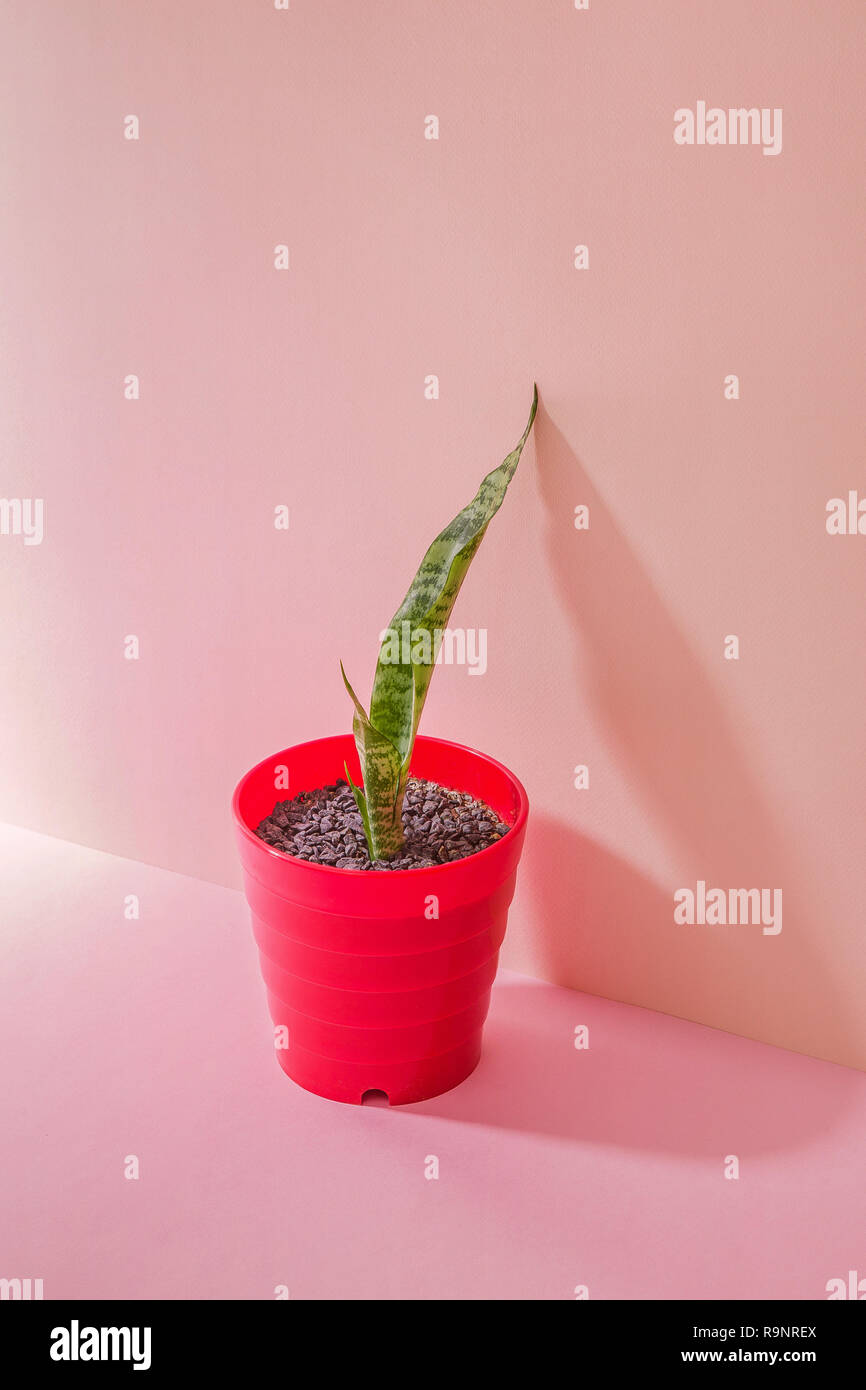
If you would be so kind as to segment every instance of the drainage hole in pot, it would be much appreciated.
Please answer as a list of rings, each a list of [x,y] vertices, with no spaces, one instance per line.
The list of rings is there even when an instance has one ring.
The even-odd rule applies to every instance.
[[[381,1106],[388,1107],[390,1103],[387,1093],[380,1089],[371,1088],[367,1090],[362,1094],[361,1101],[361,1105]]]

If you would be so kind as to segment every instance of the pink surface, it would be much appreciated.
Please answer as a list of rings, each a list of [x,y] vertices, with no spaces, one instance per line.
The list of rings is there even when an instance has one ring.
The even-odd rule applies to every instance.
[[[594,1298],[826,1298],[826,1282],[863,1268],[865,1079],[860,1073],[511,974],[497,982],[480,1067],[461,1088],[436,1100],[399,1110],[335,1105],[294,1088],[275,1062],[245,903],[234,891],[19,830],[3,828],[0,838],[4,944],[0,1032],[2,1080],[0,1277],[43,1278],[45,1297],[272,1298],[281,1284],[293,1298],[572,1299],[579,1284]],[[140,920],[124,920],[124,899],[140,897]],[[139,1179],[123,1177],[129,1155],[139,1159]],[[739,1179],[723,1176],[729,1155],[739,1158]],[[573,1046],[580,1025],[589,1028],[589,1050]],[[432,1156],[439,1159],[439,1179],[424,1178]]]
[[[428,542],[520,435],[534,378],[543,397],[534,438],[470,576],[454,622],[489,631],[486,675],[445,667],[435,677],[423,730],[480,748],[515,768],[536,811],[505,956],[513,968],[839,1061],[865,1067],[866,649],[863,633],[865,535],[828,536],[826,501],[865,487],[862,450],[866,7],[858,0],[599,1],[580,12],[567,0],[294,0],[289,10],[235,1],[6,0],[0,18],[0,127],[4,129],[2,495],[45,499],[43,544],[0,535],[0,817],[229,886],[240,884],[226,808],[234,781],[270,749],[350,728],[338,657],[366,697],[378,640]],[[673,891],[698,882],[783,889],[786,921],[781,935],[673,924]],[[783,150],[676,145],[673,112],[703,101],[783,110]],[[574,530],[575,506],[590,506],[590,530]],[[723,659],[726,635],[739,636],[740,660]],[[126,115],[139,116],[140,139],[123,139]],[[273,528],[276,506],[290,507],[289,531]],[[126,635],[139,637],[140,660],[124,660]],[[574,790],[575,765],[589,767],[589,789]],[[135,373],[141,399],[124,399],[124,378]],[[289,246],[290,269],[273,268],[278,244]],[[590,268],[574,269],[574,246],[586,244]],[[739,375],[740,399],[724,399],[728,374]],[[426,115],[439,117],[439,140],[424,139]],[[439,399],[424,399],[429,374],[439,376]]]

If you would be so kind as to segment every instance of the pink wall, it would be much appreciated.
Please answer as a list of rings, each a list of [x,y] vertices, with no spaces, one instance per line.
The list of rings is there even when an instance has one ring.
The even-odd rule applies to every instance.
[[[862,450],[864,94],[859,65],[866,15],[860,0],[593,1],[582,13],[569,0],[295,1],[282,13],[265,0],[113,3],[7,0],[0,23],[6,204],[2,220],[2,495],[45,499],[43,543],[1,534],[0,818],[226,884],[238,884],[227,805],[237,775],[275,747],[349,727],[338,658],[366,696],[378,640],[427,543],[520,434],[534,377],[543,396],[534,441],[471,573],[454,622],[489,630],[488,673],[437,672],[423,728],[492,751],[525,779],[535,813],[505,961],[518,969],[837,1061],[865,1066],[863,903],[866,894],[864,536],[828,536],[824,504],[866,484]],[[674,144],[674,110],[698,103],[783,109],[783,150]],[[674,924],[673,892],[697,884],[783,889],[783,931]],[[274,530],[273,508],[290,506],[290,531]],[[575,505],[590,506],[590,531],[573,528]],[[276,244],[290,246],[290,270],[273,269]],[[590,767],[589,790],[573,789],[574,765]],[[128,373],[140,375],[141,399],[123,399]],[[140,660],[124,660],[125,635],[139,636]],[[739,636],[740,660],[723,658],[725,635]],[[140,140],[123,139],[128,114],[140,117]],[[574,269],[574,245],[589,246],[589,269]],[[440,376],[440,399],[423,397],[429,373]],[[729,373],[740,377],[740,399],[724,399]],[[423,138],[429,114],[440,119],[439,141]]]

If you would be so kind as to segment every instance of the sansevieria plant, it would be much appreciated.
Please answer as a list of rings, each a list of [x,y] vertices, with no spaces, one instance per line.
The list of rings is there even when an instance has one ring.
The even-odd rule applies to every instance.
[[[502,502],[535,419],[538,388],[534,388],[529,420],[517,445],[498,467],[484,477],[474,498],[432,542],[404,599],[385,632],[375,672],[369,714],[363,708],[341,666],[344,682],[354,705],[353,733],[362,771],[363,787],[355,786],[346,767],[346,775],[359,808],[371,860],[387,860],[397,853],[404,843],[402,809],[416,733],[447,623],[466,573],[489,524]]]

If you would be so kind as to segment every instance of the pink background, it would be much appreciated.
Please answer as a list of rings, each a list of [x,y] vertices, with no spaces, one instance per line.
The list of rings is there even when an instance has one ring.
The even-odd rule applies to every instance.
[[[238,775],[273,749],[350,726],[338,658],[366,698],[380,630],[396,607],[427,543],[520,435],[534,377],[543,397],[533,442],[470,575],[454,623],[489,629],[488,674],[438,671],[422,727],[497,755],[525,780],[534,814],[504,960],[519,970],[836,1061],[866,1066],[863,925],[866,849],[864,538],[827,536],[825,502],[865,483],[862,451],[864,94],[860,66],[866,11],[859,2],[638,0],[575,11],[569,0],[293,1],[288,14],[252,0],[150,0],[149,4],[7,0],[0,21],[0,106],[6,198],[2,214],[3,496],[45,498],[43,545],[0,536],[0,819],[225,885],[238,885],[227,803]],[[698,102],[784,108],[783,149],[676,147],[672,112]],[[782,887],[784,929],[676,927],[672,892],[701,878],[724,887]],[[275,244],[290,246],[291,270],[273,269]],[[740,661],[722,659],[726,634],[740,636]],[[141,400],[124,400],[126,374],[141,376]],[[590,531],[574,531],[573,509],[590,505]],[[589,765],[590,790],[573,790],[575,764]],[[141,660],[123,660],[127,633],[140,637]],[[272,527],[278,503],[292,510],[287,534]],[[123,139],[125,115],[140,117],[140,141]],[[573,269],[575,244],[589,245],[590,269]],[[440,376],[440,400],[424,400],[426,374]],[[741,399],[724,399],[726,374],[739,374]],[[424,140],[425,115],[439,116],[439,142]]]

